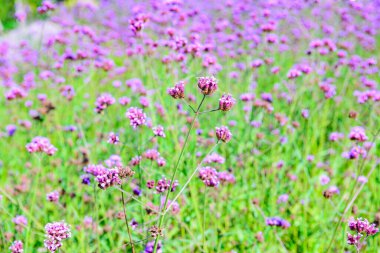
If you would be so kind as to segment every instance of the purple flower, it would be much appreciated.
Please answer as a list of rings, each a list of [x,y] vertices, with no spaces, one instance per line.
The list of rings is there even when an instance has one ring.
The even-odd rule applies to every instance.
[[[164,130],[163,126],[159,125],[157,126],[152,128],[154,135],[156,136],[165,138],[166,136],[164,132]]]
[[[11,250],[11,253],[21,253],[25,252],[23,250],[23,243],[20,241],[14,241],[10,247],[9,246],[9,250]]]
[[[52,192],[51,192],[46,195],[46,199],[50,202],[58,203],[59,199],[59,193],[58,191],[54,191]]]
[[[207,95],[211,95],[217,90],[218,86],[217,81],[215,78],[216,77],[210,76],[212,77],[199,77],[198,80],[198,86],[202,93],[202,94]]]
[[[49,139],[48,139],[44,137],[35,137],[31,142],[26,145],[26,148],[29,153],[45,153],[50,156],[54,154],[57,150],[50,142]]]
[[[62,245],[62,240],[66,239],[71,237],[71,233],[70,228],[64,221],[60,222],[48,223],[45,227],[45,234],[46,238],[44,242],[45,247],[51,252],[56,252]]]
[[[221,98],[219,100],[219,110],[225,111],[229,111],[235,105],[236,101],[230,94],[223,94]]]
[[[269,226],[275,226],[283,228],[284,229],[288,229],[286,228],[290,227],[290,223],[287,221],[281,218],[277,217],[270,217],[266,218],[266,224]]]
[[[111,144],[115,144],[115,145],[119,143],[119,136],[116,134],[112,132],[110,133],[109,134],[108,140],[107,142]]]
[[[103,189],[103,190],[113,186],[115,185],[119,185],[122,183],[120,178],[119,177],[118,170],[116,169],[110,169],[103,171],[100,175],[96,176],[96,179],[98,183],[99,188]]]
[[[96,106],[95,110],[97,113],[101,113],[104,110],[111,105],[115,103],[116,100],[115,99],[113,96],[107,93],[103,93],[105,94],[101,94],[97,99],[95,105]]]
[[[138,126],[143,125],[146,123],[146,116],[142,109],[136,108],[137,107],[133,107],[129,108],[126,114],[130,121],[130,124],[135,130]]]
[[[206,186],[210,187],[214,187],[218,186],[219,182],[219,179],[217,171],[213,168],[208,166],[199,169],[199,178],[203,181]]]
[[[349,136],[350,140],[355,140],[361,142],[363,142],[367,140],[368,138],[365,133],[365,131],[363,127],[361,127],[357,126],[352,128],[350,133]]]
[[[184,81],[179,81],[174,87],[170,88],[167,90],[168,94],[174,98],[175,99],[181,99],[185,97],[184,89],[185,83]]]
[[[154,249],[154,246],[155,242],[153,241],[151,241],[147,243],[144,250],[144,253],[153,253]],[[158,242],[156,253],[162,253],[162,246],[161,242]]]
[[[10,135],[10,137],[13,136],[17,129],[18,128],[14,125],[7,125],[6,127],[6,131],[9,137]]]
[[[232,135],[229,129],[225,126],[220,126],[222,127],[216,127],[216,135],[217,139],[222,141],[226,143],[230,141],[232,137]]]

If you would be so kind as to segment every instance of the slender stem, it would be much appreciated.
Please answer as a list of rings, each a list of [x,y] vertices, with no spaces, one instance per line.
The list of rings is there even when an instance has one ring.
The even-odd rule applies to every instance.
[[[94,183],[94,188],[93,186],[94,193],[94,197],[95,203],[94,201],[95,210],[96,226],[95,230],[97,242],[97,248],[96,252],[100,252],[100,237],[98,232],[99,220],[99,214],[97,202],[97,198],[96,183]]]
[[[207,111],[199,112],[199,114],[202,114],[211,112],[215,112],[221,110],[218,108],[216,109],[209,110]]]
[[[205,226],[206,220],[206,212],[207,196],[207,187],[205,184],[204,189],[204,193],[203,210],[203,229],[202,233],[203,237],[203,252],[207,252],[206,243],[206,239],[205,235],[206,225]]]
[[[195,113],[196,113],[195,109],[184,99],[181,100],[185,102],[184,103],[188,105],[191,110]]]
[[[186,188],[187,186],[195,175],[203,163],[205,158],[210,155],[217,146],[219,144],[219,140],[214,146],[208,153],[204,158],[198,165],[194,170],[193,172],[184,185],[176,196],[164,212],[164,214],[169,211],[171,207],[176,201]]]
[[[128,219],[125,207],[125,204],[124,193],[125,192],[121,191],[122,203],[124,214],[125,221],[126,225],[129,238],[130,244],[132,248],[132,252],[135,253],[135,250],[133,242],[131,235]],[[128,252],[128,248],[126,246],[126,252]],[[123,189],[122,185],[121,184],[120,188]]]
[[[196,111],[194,116],[190,127],[187,133],[184,143],[177,161],[175,167],[172,177],[171,176],[170,186],[166,194],[165,201],[162,210],[166,209],[168,203],[169,197],[175,177],[177,173],[180,162],[181,159],[183,154],[191,132],[194,126],[194,125],[199,113],[199,111],[206,97],[206,95],[204,95]],[[162,228],[162,226],[164,219],[166,213],[163,213],[160,217],[158,225],[159,228]],[[154,248],[153,253],[157,252],[158,241],[159,239],[159,235],[158,235],[155,240]]]

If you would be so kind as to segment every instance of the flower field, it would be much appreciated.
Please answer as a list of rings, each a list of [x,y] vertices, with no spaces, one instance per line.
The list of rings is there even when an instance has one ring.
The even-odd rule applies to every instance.
[[[113,0],[57,2],[45,0],[36,7],[17,8],[14,16],[16,27],[0,38],[0,252],[116,253],[121,252],[167,253],[182,252],[379,252],[380,198],[380,75],[380,0],[256,0],[187,1],[179,0]],[[34,24],[38,29],[26,35],[13,36],[19,28]]]

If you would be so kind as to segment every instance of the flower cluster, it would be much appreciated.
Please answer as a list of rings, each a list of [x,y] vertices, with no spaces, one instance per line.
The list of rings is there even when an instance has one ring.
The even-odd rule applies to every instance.
[[[269,226],[273,226],[280,227],[284,229],[288,229],[286,228],[290,227],[290,223],[287,221],[281,218],[277,217],[270,217],[266,218],[266,224]]]
[[[357,126],[352,128],[350,133],[349,136],[350,140],[354,140],[360,142],[365,142],[369,138],[366,136],[364,128]]]
[[[120,178],[119,175],[119,171],[116,169],[108,169],[106,170],[105,170],[100,174],[96,176],[96,180],[98,183],[99,188],[103,189],[103,190],[113,186],[115,185],[119,185],[122,183]]]
[[[236,101],[230,94],[223,94],[221,98],[219,100],[219,110],[223,111],[227,111],[231,110],[231,108],[235,105]]]
[[[57,150],[50,142],[48,138],[42,137],[36,136],[38,137],[33,138],[31,142],[26,145],[26,148],[29,153],[44,153],[50,156],[54,154]]]
[[[211,95],[217,90],[218,86],[218,85],[217,81],[215,77],[211,76],[212,77],[199,77],[198,80],[198,86],[201,91],[204,95]]]
[[[100,114],[102,112],[108,107],[113,104],[114,104],[116,100],[115,99],[113,96],[107,93],[103,93],[105,94],[101,94],[97,99],[95,105],[96,106],[95,111]]]
[[[167,90],[168,94],[174,98],[175,99],[181,99],[185,97],[184,89],[185,83],[183,81],[179,81],[174,87],[170,88]]]
[[[142,111],[144,110],[134,107],[130,107],[132,108],[129,108],[126,114],[130,121],[130,124],[135,130],[138,126],[143,125],[146,123],[146,114]]]
[[[59,200],[59,193],[58,191],[55,191],[51,192],[46,195],[46,199],[50,202],[52,202],[57,203]]]
[[[45,247],[51,252],[55,252],[60,248],[62,247],[62,240],[64,240],[71,237],[71,233],[70,228],[65,222],[61,221],[62,222],[58,222],[48,223],[45,227],[45,233],[46,238],[44,242]]]
[[[219,179],[217,171],[214,168],[207,166],[199,169],[199,177],[203,182],[206,186],[211,187],[215,187],[219,185]]]
[[[23,243],[20,241],[14,241],[10,247],[9,246],[9,250],[12,252],[10,253],[22,253],[24,252],[23,247]]]
[[[356,218],[351,217],[348,222],[348,226],[350,230],[357,233],[353,235],[349,233],[347,233],[347,244],[351,245],[355,245],[357,248],[361,247],[362,243],[361,239],[364,238],[375,235],[379,232],[379,228],[376,227],[375,224],[370,224],[367,219],[360,218],[354,219]]]
[[[226,142],[226,143],[230,141],[232,137],[232,135],[228,127],[224,126],[220,126],[222,127],[216,127],[216,136],[219,141],[221,141]]]

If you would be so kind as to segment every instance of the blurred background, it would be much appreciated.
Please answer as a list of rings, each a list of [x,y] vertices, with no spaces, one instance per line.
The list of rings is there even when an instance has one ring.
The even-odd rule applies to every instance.
[[[27,20],[32,19],[36,17],[36,10],[43,0],[0,0],[0,33],[2,33],[15,28],[18,25],[15,16],[18,13],[22,13],[22,12],[27,14]],[[79,1],[75,0],[57,0],[53,2],[63,2],[70,5]]]

